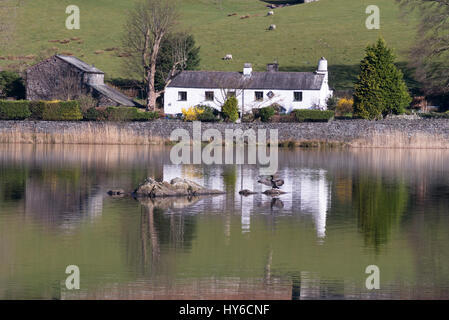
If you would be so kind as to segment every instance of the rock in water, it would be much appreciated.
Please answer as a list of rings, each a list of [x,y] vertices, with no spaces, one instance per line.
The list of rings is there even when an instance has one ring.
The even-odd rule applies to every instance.
[[[277,196],[287,193],[278,189],[270,189],[268,190],[267,190],[263,192],[265,195],[272,196]]]
[[[239,191],[239,194],[245,196],[247,196],[252,195],[257,193],[250,190],[246,189],[243,190]]]
[[[164,182],[159,182],[151,178],[147,178],[134,192],[135,195],[139,197],[153,197],[151,198],[160,197],[192,196],[209,195],[214,195],[221,194],[225,193],[219,190],[205,188],[198,184],[192,181],[186,179],[178,178],[173,179],[169,182],[163,181]]]

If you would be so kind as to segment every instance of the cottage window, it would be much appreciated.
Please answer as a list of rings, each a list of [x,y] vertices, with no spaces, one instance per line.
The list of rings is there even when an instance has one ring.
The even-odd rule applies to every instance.
[[[178,100],[181,101],[187,101],[187,92],[185,91],[179,91],[178,94]]]
[[[297,101],[298,102],[303,100],[303,93],[299,91],[295,92],[294,93],[294,101]]]
[[[212,91],[206,91],[205,94],[205,100],[208,101],[214,101],[214,92]]]
[[[255,101],[263,101],[263,91],[255,91]]]
[[[228,91],[227,94],[227,98],[234,97],[236,97],[236,92],[234,91]]]

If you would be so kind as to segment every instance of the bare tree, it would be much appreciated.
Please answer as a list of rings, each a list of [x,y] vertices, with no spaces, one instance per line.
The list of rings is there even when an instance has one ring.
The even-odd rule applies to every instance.
[[[163,40],[170,35],[173,31],[178,19],[178,14],[175,0],[140,0],[129,14],[128,21],[125,26],[124,48],[127,53],[127,64],[131,72],[141,74],[147,95],[146,104],[147,110],[154,109],[155,111],[157,98],[165,91],[156,89],[155,78],[157,70],[157,62],[158,56]],[[185,51],[185,39],[180,36],[174,37],[173,50],[176,51],[172,55],[173,59],[170,71],[164,74],[164,80],[167,85],[187,61],[187,55]]]
[[[401,7],[405,13],[410,13],[415,10],[419,12],[421,17],[421,21],[419,25],[417,41],[411,51],[412,62],[411,66],[415,68],[417,79],[423,82],[427,93],[448,93],[449,91],[449,26],[449,0],[395,0],[400,3]]]

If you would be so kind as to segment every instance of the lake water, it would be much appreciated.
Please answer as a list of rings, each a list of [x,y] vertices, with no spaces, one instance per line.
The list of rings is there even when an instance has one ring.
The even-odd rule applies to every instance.
[[[204,166],[194,165],[174,166],[169,161],[169,147],[55,145],[12,145],[0,145],[0,299],[323,299],[370,299],[449,298],[449,151],[364,149],[331,151],[284,149],[279,152],[279,176],[285,180],[285,194],[276,199],[260,194],[244,197],[237,194],[242,188],[262,192],[266,187],[256,182],[260,171],[255,166],[243,165]],[[147,177],[168,180],[177,176],[188,178],[209,187],[225,190],[225,195],[196,199],[136,200],[130,197],[112,198],[105,193],[112,188],[132,190]],[[81,290],[66,290],[66,268],[71,264],[80,268]],[[380,290],[367,290],[365,268],[374,264],[380,269]]]

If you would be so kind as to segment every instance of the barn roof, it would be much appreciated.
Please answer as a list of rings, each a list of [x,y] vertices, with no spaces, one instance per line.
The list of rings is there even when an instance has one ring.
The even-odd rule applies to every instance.
[[[83,61],[73,56],[56,55],[56,57],[68,63],[85,72],[92,73],[97,73],[104,74],[104,72],[98,69],[91,65],[90,65]]]
[[[131,99],[119,91],[106,85],[98,85],[90,84],[90,86],[102,94],[106,96],[112,100],[124,106],[137,106],[137,104]]]
[[[201,88],[225,88],[232,89],[237,88],[254,89],[259,89],[298,90],[320,90],[324,79],[324,75],[311,72],[252,72],[251,76],[245,76],[239,72],[198,71],[181,71],[173,80],[168,87]]]

